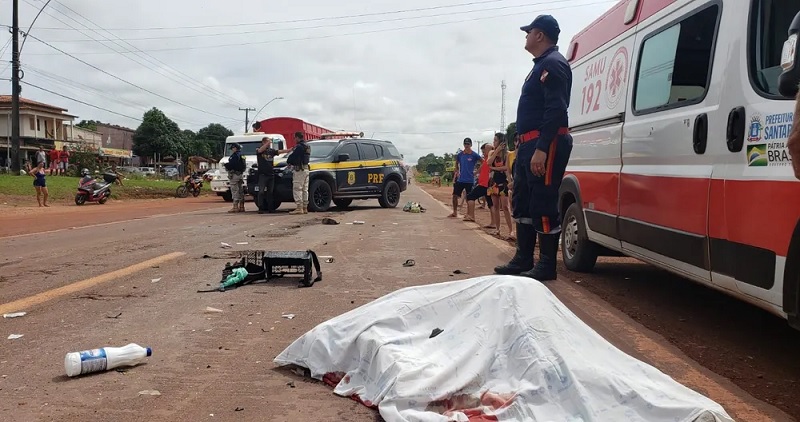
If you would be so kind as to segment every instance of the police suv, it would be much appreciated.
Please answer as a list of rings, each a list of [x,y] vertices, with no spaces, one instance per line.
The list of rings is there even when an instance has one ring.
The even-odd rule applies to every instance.
[[[623,0],[572,39],[567,56],[573,68],[573,88],[569,113],[574,146],[559,198],[563,219],[562,255],[569,270],[591,271],[599,255],[620,253],[635,257],[765,309],[800,329],[800,182],[795,180],[786,144],[793,122],[794,97],[780,90],[782,69],[792,69],[796,54],[796,34],[784,45],[790,25],[795,32],[800,15],[800,2],[763,0]]]
[[[308,210],[314,212],[324,212],[334,204],[339,208],[346,208],[355,200],[378,199],[382,208],[395,208],[400,201],[400,196],[407,188],[407,174],[402,162],[402,156],[391,141],[349,137],[335,140],[316,140],[307,142],[310,147],[309,205]],[[278,208],[282,203],[294,203],[292,187],[293,172],[286,162],[286,157],[276,158],[274,168],[275,185],[273,195],[273,210]],[[257,163],[249,168],[247,182],[259,208],[268,206],[257,201],[258,189]]]

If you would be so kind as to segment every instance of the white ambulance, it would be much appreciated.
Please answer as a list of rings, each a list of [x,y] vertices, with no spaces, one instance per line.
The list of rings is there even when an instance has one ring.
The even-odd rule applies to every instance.
[[[562,253],[566,266],[573,271],[592,271],[598,255],[627,254],[751,303],[787,320],[799,329],[800,260],[800,183],[794,178],[786,143],[793,122],[794,98],[782,96],[778,88],[784,44],[790,24],[800,10],[799,0],[623,0],[572,39],[566,55],[573,68],[573,87],[569,115],[574,147],[559,199],[563,218]],[[795,54],[791,43],[787,43],[787,56]]]
[[[232,202],[232,196],[227,171],[224,166],[227,162],[232,152],[230,146],[234,143],[240,144],[242,148],[240,153],[245,157],[247,169],[244,174],[244,181],[245,195],[251,194],[247,188],[246,183],[247,174],[253,164],[257,163],[256,151],[261,145],[261,140],[264,136],[273,139],[273,146],[278,149],[284,149],[286,144],[285,139],[281,134],[269,134],[258,132],[253,132],[242,135],[234,135],[226,138],[224,155],[220,161],[220,169],[219,174],[215,175],[211,183],[211,190],[228,202]]]

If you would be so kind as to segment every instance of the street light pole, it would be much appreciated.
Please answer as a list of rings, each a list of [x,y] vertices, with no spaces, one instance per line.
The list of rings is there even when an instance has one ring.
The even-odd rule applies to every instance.
[[[253,119],[254,122],[258,114],[262,111],[272,102],[276,100],[281,100],[285,98],[281,96],[282,97],[276,97],[267,102],[254,116]]]
[[[19,7],[18,0],[12,0],[12,79],[12,90],[11,133],[11,161],[10,166],[13,173],[18,174],[22,166],[22,160],[20,154],[20,95],[21,91],[20,80],[21,73],[20,64],[20,55],[21,49],[24,45],[27,35],[42,12],[52,0],[47,1],[34,18],[23,40],[22,47],[19,43]]]

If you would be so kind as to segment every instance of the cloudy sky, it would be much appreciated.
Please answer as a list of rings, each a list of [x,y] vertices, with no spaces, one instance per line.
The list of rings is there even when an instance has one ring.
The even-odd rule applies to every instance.
[[[428,153],[455,152],[465,135],[484,142],[501,126],[501,80],[506,80],[506,124],[513,122],[522,81],[532,65],[520,27],[542,12],[554,15],[561,22],[561,49],[565,54],[571,37],[617,2],[594,0],[352,0],[347,2],[315,0],[233,0],[223,1],[153,0],[105,1],[95,0],[52,0],[35,24],[21,54],[25,82],[71,98],[67,99],[23,83],[23,97],[64,107],[81,119],[94,119],[136,128],[144,111],[157,106],[182,127],[195,130],[216,121],[239,133],[244,131],[244,114],[238,107],[261,108],[274,97],[285,97],[266,106],[257,117],[294,116],[333,130],[355,130],[394,142],[411,162]],[[20,0],[20,26],[25,30],[46,0]],[[10,34],[4,30],[0,36],[2,59],[0,78],[10,78]],[[12,0],[0,0],[0,24],[11,25]],[[3,94],[10,94],[10,82],[3,81]],[[100,110],[72,99],[112,111]]]

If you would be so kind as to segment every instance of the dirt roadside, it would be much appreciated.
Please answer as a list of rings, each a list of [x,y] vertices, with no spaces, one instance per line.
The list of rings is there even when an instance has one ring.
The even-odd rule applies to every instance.
[[[22,235],[103,224],[149,217],[156,215],[187,212],[231,206],[215,196],[201,196],[196,198],[181,198],[126,200],[112,200],[105,204],[87,204],[82,206],[70,205],[54,205],[47,208],[35,206],[0,206],[0,238],[4,237]]]
[[[800,348],[800,333],[792,329],[782,320],[757,308],[632,258],[599,258],[594,274],[571,273],[560,264],[560,275],[574,283],[575,288],[593,293],[619,311],[665,339],[678,350],[711,372],[731,381],[738,388],[800,420],[800,362],[797,358],[797,352]],[[451,203],[452,188],[423,185],[424,190],[443,203]],[[477,223],[483,225],[491,221],[487,210],[476,210]]]

